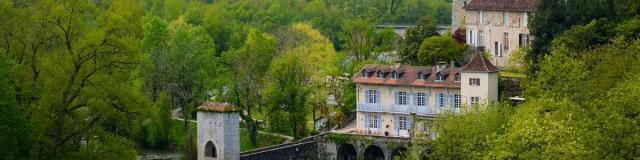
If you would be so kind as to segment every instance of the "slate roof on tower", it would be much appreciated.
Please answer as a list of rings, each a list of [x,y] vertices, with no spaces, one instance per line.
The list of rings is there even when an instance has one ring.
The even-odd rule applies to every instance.
[[[496,72],[500,70],[495,66],[492,63],[479,53],[476,53],[472,59],[470,60],[468,64],[461,69],[461,72]]]
[[[463,6],[464,9],[473,10],[488,10],[509,11],[520,11],[533,12],[537,9],[538,0],[471,0],[464,8]]]

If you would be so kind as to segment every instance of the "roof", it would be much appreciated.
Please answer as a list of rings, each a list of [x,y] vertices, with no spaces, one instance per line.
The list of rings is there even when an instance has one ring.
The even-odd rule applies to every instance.
[[[520,11],[533,12],[537,9],[538,0],[472,0],[464,7],[462,8],[469,10],[489,10],[510,11]]]
[[[352,80],[354,83],[365,84],[376,84],[391,85],[414,86],[430,87],[451,88],[460,88],[460,82],[454,81],[456,76],[450,76],[457,74],[460,68],[453,67],[449,67],[442,69],[441,73],[447,73],[445,75],[449,74],[444,81],[435,81],[436,76],[437,68],[434,66],[402,66],[396,69],[394,65],[390,65],[368,64],[363,67],[358,74],[354,75]],[[383,78],[377,78],[377,75],[369,70],[373,68],[395,71],[403,71],[398,79],[391,78],[391,74],[385,74]],[[419,71],[429,76],[424,80],[419,80],[418,75]],[[362,76],[363,72],[369,72],[369,77],[364,77]]]
[[[466,66],[462,67],[461,72],[485,72],[483,73],[492,72],[496,72],[500,70],[495,66],[483,56],[479,53],[476,53],[473,58],[469,61]]]
[[[206,102],[202,104],[197,108],[199,110],[197,111],[210,112],[238,112],[238,108],[228,103],[212,102]]]

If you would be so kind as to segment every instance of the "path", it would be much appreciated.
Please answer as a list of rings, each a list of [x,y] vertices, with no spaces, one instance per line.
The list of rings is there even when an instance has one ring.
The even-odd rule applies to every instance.
[[[294,137],[286,135],[275,133],[262,131],[258,131],[258,133],[263,134],[275,136],[284,138],[288,140],[293,140],[294,138]],[[184,119],[179,116],[181,115],[180,113],[181,109],[179,108],[174,110],[173,110],[171,114],[173,119],[175,120],[184,121]],[[195,120],[188,120],[188,121],[193,123],[197,123],[197,121]],[[240,128],[244,130],[246,129],[244,128]]]

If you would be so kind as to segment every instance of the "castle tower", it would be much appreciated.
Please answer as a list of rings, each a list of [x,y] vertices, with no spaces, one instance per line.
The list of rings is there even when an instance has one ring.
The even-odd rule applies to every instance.
[[[463,27],[464,15],[464,11],[463,7],[471,0],[453,0],[452,7],[452,23],[451,21],[452,26],[452,30],[454,31],[462,27]]]
[[[239,138],[239,115],[238,110],[236,107],[226,103],[207,102],[198,107],[197,118],[197,122],[198,160],[238,160],[240,157],[240,151],[239,147],[240,143]]]

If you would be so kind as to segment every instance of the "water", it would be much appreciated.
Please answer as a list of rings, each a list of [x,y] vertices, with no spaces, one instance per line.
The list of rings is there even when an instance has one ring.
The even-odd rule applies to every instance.
[[[178,151],[172,151],[162,150],[143,148],[138,149],[139,154],[137,157],[138,160],[180,160],[182,156],[182,153]]]

